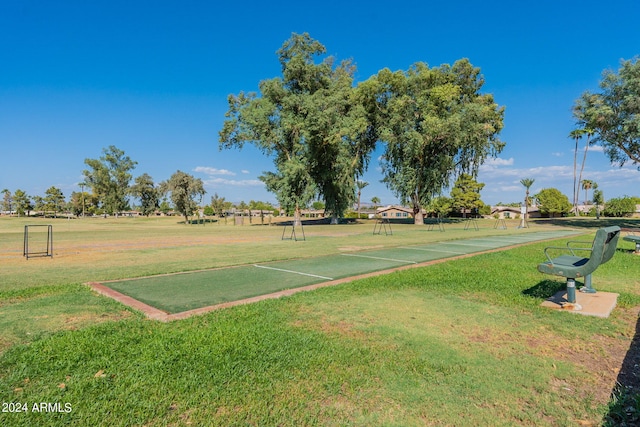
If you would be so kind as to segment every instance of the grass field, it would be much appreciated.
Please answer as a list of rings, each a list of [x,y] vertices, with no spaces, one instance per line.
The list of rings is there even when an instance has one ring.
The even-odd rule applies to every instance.
[[[619,425],[624,420],[638,422],[630,408],[635,406],[638,373],[637,323],[640,304],[640,257],[629,253],[632,245],[622,241],[617,255],[594,274],[595,289],[620,293],[619,305],[608,319],[584,317],[540,308],[540,301],[565,286],[562,280],[539,274],[534,266],[543,259],[541,243],[405,271],[219,311],[171,323],[154,322],[120,304],[92,292],[82,283],[241,265],[288,261],[358,251],[384,250],[445,240],[494,235],[520,235],[571,226],[589,232],[595,221],[534,224],[528,230],[494,230],[491,221],[482,223],[479,231],[464,231],[462,224],[449,224],[444,234],[411,225],[396,225],[393,236],[373,236],[373,224],[305,227],[307,241],[282,241],[279,226],[184,226],[174,219],[54,220],[54,259],[22,259],[22,219],[0,217],[0,403],[0,425],[23,426],[92,425],[506,425]],[[52,412],[34,412],[32,405],[44,402]]]

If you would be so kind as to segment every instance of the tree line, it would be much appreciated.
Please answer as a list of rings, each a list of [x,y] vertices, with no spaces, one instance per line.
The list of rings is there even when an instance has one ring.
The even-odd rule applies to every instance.
[[[27,195],[23,190],[17,189],[13,194],[7,188],[2,191],[3,197],[1,201],[3,211],[15,212],[19,215],[27,215],[32,211],[41,212],[45,215],[68,211],[78,216],[100,214],[116,215],[131,210],[130,197],[136,198],[141,203],[137,207],[142,215],[148,216],[158,211],[166,213],[172,209],[183,216],[186,222],[200,207],[205,192],[202,180],[182,171],[178,170],[167,180],[156,184],[151,176],[145,173],[133,179],[132,171],[138,163],[113,145],[103,149],[103,155],[97,159],[85,158],[85,164],[89,167],[82,172],[85,179],[80,185],[82,192],[73,192],[68,202],[60,189],[53,186],[46,190],[44,197]],[[228,208],[234,206],[216,194],[212,199],[212,206]],[[264,207],[269,204],[251,201],[249,207],[256,206]],[[84,192],[84,186],[89,190]]]
[[[338,62],[326,53],[326,48],[307,34],[293,34],[277,52],[282,76],[259,82],[259,91],[228,95],[228,108],[218,142],[219,149],[240,149],[246,144],[254,145],[273,160],[274,170],[264,172],[259,178],[276,197],[280,207],[299,216],[301,208],[321,199],[327,213],[336,221],[360,196],[363,175],[378,143],[384,148],[380,161],[384,183],[403,204],[412,206],[416,223],[422,223],[423,207],[445,202],[442,192],[455,180],[475,180],[479,168],[487,158],[497,156],[506,145],[498,136],[503,127],[504,109],[495,102],[491,94],[483,93],[484,75],[466,59],[433,67],[423,62],[414,63],[406,70],[392,71],[387,68],[361,82],[355,82],[356,66],[350,61]],[[640,61],[623,61],[619,72],[605,71],[599,93],[585,92],[574,104],[576,156],[580,136],[588,135],[579,180],[574,157],[574,183],[573,206],[577,205],[578,184],[589,183],[582,176],[588,146],[600,142],[613,164],[640,163]],[[141,211],[145,216],[170,202],[188,221],[205,194],[202,181],[179,170],[167,180],[156,185],[148,174],[140,175],[130,187],[135,162],[114,146],[109,146],[99,159],[86,159],[85,181],[80,185],[92,191],[72,194],[70,204],[93,207],[111,215],[127,209],[129,196],[139,198]],[[34,205],[56,212],[62,193],[52,186],[44,198],[34,200]],[[17,190],[14,199],[24,206],[26,195]]]

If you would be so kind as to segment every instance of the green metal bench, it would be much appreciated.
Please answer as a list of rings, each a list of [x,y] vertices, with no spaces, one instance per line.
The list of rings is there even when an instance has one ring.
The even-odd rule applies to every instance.
[[[575,290],[575,278],[584,278],[584,286],[580,291],[588,293],[594,293],[596,292],[591,285],[591,275],[600,265],[605,263],[611,259],[615,253],[620,233],[620,227],[616,226],[602,228],[597,230],[594,240],[591,242],[579,242],[573,241],[567,242],[566,247],[547,247],[544,251],[547,261],[539,264],[537,268],[540,272],[565,277],[567,280],[567,299],[569,303],[576,303]],[[553,258],[548,254],[550,250],[562,250],[569,253],[568,255],[563,255]],[[585,244],[591,244],[591,247],[574,247],[573,244]],[[591,255],[587,257],[580,256],[576,253],[583,253],[588,251]]]
[[[621,231],[627,231],[629,234],[623,237],[623,240],[631,242],[635,244],[635,252],[636,254],[640,254],[640,235],[634,234],[639,230],[629,229],[624,229]]]

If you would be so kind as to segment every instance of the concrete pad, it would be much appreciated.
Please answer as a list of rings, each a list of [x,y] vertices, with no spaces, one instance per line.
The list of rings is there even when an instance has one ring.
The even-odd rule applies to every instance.
[[[553,296],[544,301],[541,306],[571,312],[579,314],[607,318],[611,314],[617,303],[617,298],[620,294],[607,292],[597,292],[592,294],[579,292],[576,292],[576,303],[572,304],[568,302],[566,289],[557,293]]]

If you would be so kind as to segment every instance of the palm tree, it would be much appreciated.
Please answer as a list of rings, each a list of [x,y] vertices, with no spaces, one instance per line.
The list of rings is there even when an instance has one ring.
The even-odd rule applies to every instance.
[[[531,178],[524,178],[520,180],[520,182],[526,189],[525,200],[524,199],[525,205],[525,211],[524,218],[525,222],[528,217],[528,208],[530,204],[529,190],[535,181],[535,179]]]
[[[594,185],[596,186],[595,188],[597,188],[597,183],[596,185],[594,181],[584,179],[586,180],[581,181],[582,188],[585,192],[585,204],[587,204],[588,200],[588,193],[587,193],[589,189],[594,188]]]
[[[358,220],[360,217],[360,209],[361,191],[362,189],[369,185],[369,183],[365,181],[360,180],[356,180],[356,185],[358,189],[358,197],[357,210]]]
[[[380,198],[376,196],[375,196],[371,198],[371,201],[373,205],[374,209],[376,209],[378,204],[381,202]]]
[[[575,141],[573,168],[573,200],[574,212],[577,216],[578,212],[577,208],[578,200],[578,192],[577,169],[577,162],[578,142],[582,137],[584,133],[584,129],[576,129],[570,132],[569,137],[573,138]]]
[[[587,134],[587,140],[585,146],[584,153],[579,176],[578,183],[584,182],[582,180],[582,176],[586,160],[587,153],[590,142],[591,135],[594,133],[593,130],[589,129],[583,129],[583,134]],[[576,194],[576,198],[577,200],[577,196]]]

